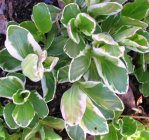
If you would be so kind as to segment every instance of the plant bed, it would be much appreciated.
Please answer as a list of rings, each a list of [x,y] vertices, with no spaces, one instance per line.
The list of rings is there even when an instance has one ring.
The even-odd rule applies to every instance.
[[[137,140],[148,139],[149,135],[148,126],[148,118],[149,75],[148,70],[149,35],[148,31],[149,3],[147,0],[136,0],[132,2],[121,0],[116,1],[112,0],[107,2],[98,0],[93,1],[87,0],[81,0],[71,1],[67,0],[59,1],[54,1],[53,5],[46,4],[41,1],[25,1],[25,3],[21,0],[12,2],[5,0],[6,8],[5,16],[9,20],[14,20],[7,24],[6,36],[1,34],[0,68],[1,66],[0,76],[0,102],[1,100],[0,113],[1,117],[0,138],[8,140],[33,140],[31,139],[44,140],[49,139],[53,140],[60,139],[87,140],[92,139],[111,140],[132,139]],[[46,0],[46,3],[53,3],[50,0]]]

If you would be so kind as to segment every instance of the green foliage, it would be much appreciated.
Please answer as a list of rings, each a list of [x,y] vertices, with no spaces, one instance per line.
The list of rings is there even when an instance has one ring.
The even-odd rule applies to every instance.
[[[149,34],[146,28],[148,27],[149,3],[145,0],[135,0],[134,2],[123,5],[126,1],[124,0],[75,0],[73,2],[69,0],[60,1],[65,5],[62,10],[57,7],[40,3],[33,7],[32,17],[32,21],[25,21],[19,24],[12,22],[8,25],[6,34],[5,49],[0,51],[0,68],[4,71],[8,72],[7,77],[0,77],[0,96],[7,99],[9,103],[0,107],[0,115],[4,118],[0,120],[1,125],[0,130],[0,139],[30,140],[63,139],[53,129],[61,130],[65,129],[71,139],[76,140],[85,140],[87,134],[94,135],[95,139],[108,140],[119,140],[123,139],[147,140],[149,133],[142,124],[129,117],[120,116],[124,109],[123,103],[117,95],[127,93],[129,84],[129,74],[134,75],[140,84],[140,92],[145,96],[149,96],[149,73],[147,67],[149,60]],[[49,115],[49,109],[47,103],[54,100],[57,84],[69,83],[71,83],[71,87],[63,94],[60,105],[60,108],[63,119],[53,117]],[[34,90],[25,89],[26,85],[26,76],[33,82],[41,82],[42,94]],[[137,54],[138,58],[136,62],[137,68],[132,62],[134,58],[130,56],[131,52]]]

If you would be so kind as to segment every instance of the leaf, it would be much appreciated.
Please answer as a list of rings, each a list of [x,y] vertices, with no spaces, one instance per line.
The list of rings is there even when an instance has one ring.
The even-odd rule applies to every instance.
[[[15,105],[11,103],[9,104],[4,107],[3,114],[4,119],[6,123],[10,129],[17,129],[19,127],[15,122],[12,116],[12,113],[15,107]]]
[[[143,71],[143,69],[141,68],[136,68],[135,71],[135,76],[138,81],[138,82],[143,83],[149,83],[149,72],[147,71]]]
[[[62,83],[69,82],[68,75],[69,70],[69,66],[67,65],[65,66],[60,68],[57,73],[58,81],[58,83]]]
[[[12,116],[16,124],[20,126],[21,127],[25,128],[26,127],[30,124],[34,117],[35,113],[33,106],[28,100],[26,103],[25,101],[25,103],[21,105],[17,105],[14,109],[12,113]]]
[[[20,65],[21,67],[21,62],[11,56],[6,49],[2,49],[1,51],[0,49],[0,68],[5,71],[10,72],[12,72],[20,70],[21,69]]]
[[[40,121],[42,125],[46,126],[50,128],[53,128],[59,130],[63,130],[65,126],[64,125],[64,121],[62,119],[50,116],[47,117]]]
[[[122,111],[124,108],[122,101],[120,100],[118,96],[109,90],[106,86],[101,83],[100,83],[95,86],[90,88],[90,87],[88,88],[83,85],[81,85],[81,89],[85,94],[86,92],[87,96],[91,98],[95,103],[101,107],[102,107],[109,110],[109,109],[113,111]]]
[[[97,34],[93,34],[92,37],[94,41],[94,43],[99,44],[103,42],[110,45],[118,45],[117,42],[115,42],[113,38],[108,34],[104,33],[101,33]]]
[[[85,80],[86,81],[100,81],[101,80],[99,76],[97,71],[96,66],[93,60],[91,60],[91,63],[88,70],[83,76],[83,77]]]
[[[100,139],[105,140],[118,140],[117,132],[113,126],[111,124],[109,127],[109,133],[100,137],[102,138]]]
[[[107,120],[113,120],[115,117],[115,112],[110,109],[106,109],[99,106],[97,106],[100,111],[106,119]]]
[[[10,99],[12,99],[13,94],[17,92],[18,90],[22,90],[24,89],[24,85],[20,79],[14,76],[6,76],[8,77],[4,77],[0,78],[0,97],[4,97]]]
[[[62,138],[56,133],[55,133],[53,129],[49,129],[48,127],[44,127],[45,136],[45,140],[62,140]]]
[[[133,118],[129,117],[125,117],[122,119],[121,130],[122,131],[120,131],[123,136],[130,136],[135,133],[137,129],[137,125],[135,120]],[[130,126],[132,127],[129,127]]]
[[[39,45],[35,40],[30,32],[24,28],[16,25],[10,25],[7,29],[6,37],[5,46],[10,55],[19,60],[22,61],[28,54],[33,53],[37,53],[39,56],[42,52],[42,51]]]
[[[114,39],[118,42],[119,42],[124,39],[131,37],[139,30],[142,28],[135,26],[122,26],[114,35]]]
[[[51,15],[52,21],[54,21],[55,23],[57,16],[61,10],[60,8],[56,7],[53,5],[47,5]]]
[[[1,125],[0,130],[0,138],[1,140],[5,140],[6,139],[6,135],[5,130]]]
[[[41,62],[39,62],[39,59],[37,55],[35,54],[29,54],[23,61],[21,64],[23,74],[33,81],[36,82],[42,79],[44,71],[44,70],[43,66]]]
[[[48,7],[45,3],[39,3],[33,7],[33,20],[36,26],[39,31],[40,32],[44,34],[45,33],[49,32],[51,30],[52,26],[52,22],[50,13]],[[41,19],[42,17],[42,21]]]
[[[91,14],[89,15],[96,17],[100,15],[114,15],[120,12],[122,9],[123,8],[122,5],[116,2],[103,2],[105,3],[94,4],[88,7],[87,11]]]
[[[71,19],[72,19],[76,17],[80,12],[79,6],[75,3],[71,3],[67,5],[66,5],[63,10],[62,13],[61,21],[66,28],[68,23]]]
[[[42,89],[43,92],[43,96],[46,102],[49,102],[54,99],[55,94],[56,90],[56,83],[57,83],[54,73],[52,72],[48,73],[50,72],[45,72],[43,77],[41,81]]]
[[[64,53],[63,48],[65,44],[65,43],[67,40],[68,39],[62,36],[59,36],[55,38],[51,45],[48,49],[47,52],[48,50],[48,56],[55,56],[55,57],[60,55]]]
[[[73,40],[75,43],[79,44],[80,40],[78,33],[77,28],[75,25],[75,19],[74,18],[72,19],[68,22],[67,30],[69,38]]]
[[[132,63],[132,57],[125,53],[123,58],[127,67],[128,71],[129,75],[130,74],[134,73],[134,69],[135,67]]]
[[[114,34],[120,27],[118,27],[122,25],[119,25],[120,21],[120,15],[114,15],[107,17],[101,24],[102,32],[106,32],[110,34]]]
[[[80,126],[84,131],[86,133],[93,135],[102,135],[108,133],[109,129],[108,130],[108,125],[106,120],[102,114],[98,109],[97,107],[93,105],[93,104],[89,98],[87,98],[86,109],[83,117],[81,121]]]
[[[119,94],[123,94],[127,92],[128,88],[128,83],[129,79],[128,74],[126,68],[124,64],[120,59],[113,57],[108,54],[104,53],[104,52],[97,48],[93,48],[93,52],[95,57],[94,56],[94,61],[96,65],[97,70],[99,75],[102,79],[104,82],[104,83],[110,90]]]
[[[149,52],[149,43],[148,43],[146,38],[144,36],[137,34],[136,34],[131,37],[130,38],[121,40],[120,44],[125,46],[131,50],[141,53],[145,53]]]
[[[123,57],[125,49],[123,46],[113,45],[104,45],[102,46],[101,46],[100,50],[110,55],[110,56],[117,57],[118,58]]]
[[[149,132],[145,130],[143,130],[143,132],[142,130],[139,138],[136,138],[136,140],[147,140],[149,136]]]
[[[24,21],[20,23],[20,26],[28,30],[34,37],[37,42],[39,42],[41,40],[42,36],[43,35],[39,34],[39,32],[35,25],[36,24],[32,21]]]
[[[44,70],[45,72],[49,72],[53,71],[54,67],[55,67],[59,60],[59,59],[60,58],[56,57],[49,56],[49,58],[48,56],[44,62],[43,61]]]
[[[78,14],[75,20],[75,25],[76,25],[78,29],[81,29],[79,30],[87,36],[91,36],[94,32],[96,28],[96,22],[92,17],[85,13],[82,13]]]
[[[86,107],[86,96],[79,88],[77,84],[73,84],[73,86],[63,94],[61,101],[61,112],[63,117],[66,122],[67,123],[71,126],[74,126],[79,124],[84,114]]]
[[[19,78],[24,84],[24,86],[26,82],[26,78],[22,73],[18,73],[12,72],[13,73],[8,73],[7,76],[14,76]]]
[[[29,100],[32,104],[34,108],[34,110],[40,118],[44,118],[48,115],[49,111],[48,107],[44,100],[40,95],[38,92],[34,91],[32,91],[30,95]]]
[[[146,29],[148,26],[148,24],[142,21],[135,19],[134,19],[130,17],[125,16],[121,16],[120,19],[121,24],[126,25],[131,25],[140,27]]]
[[[72,60],[70,64],[68,77],[69,77],[70,82],[74,82],[79,80],[88,69],[90,65],[91,61],[90,54],[90,50],[86,50],[88,51],[83,54],[73,59]]]
[[[75,42],[70,39],[68,39],[64,47],[64,51],[70,58],[74,58],[78,56],[81,52],[82,51],[83,51],[86,45],[83,39],[81,37],[80,40],[79,44],[76,44]]]
[[[146,13],[149,8],[149,2],[146,0],[135,0],[135,1],[131,3],[127,3],[124,7],[121,14],[124,16],[127,16],[135,19],[142,20],[144,17]]]
[[[149,95],[149,91],[148,93],[149,89],[149,83],[144,83],[140,85],[139,88],[140,92],[142,93],[144,97],[148,97]]]
[[[79,125],[75,126],[70,126],[66,124],[65,128],[68,135],[72,140],[86,140],[86,135],[82,129]]]
[[[53,25],[51,31],[47,33],[47,38],[46,39],[44,48],[47,49],[50,47],[51,47],[52,44],[56,36],[57,28],[55,25]]]
[[[28,99],[30,95],[30,91],[26,90],[21,91],[19,90],[14,94],[13,94],[12,98],[13,96],[13,103],[17,105],[21,105],[24,104],[27,100],[28,102]]]
[[[22,139],[26,140],[30,140],[36,133],[36,132],[40,131],[41,127],[42,126],[38,124],[38,126],[37,124],[34,128],[30,129],[26,128],[28,129],[24,129],[22,136]]]

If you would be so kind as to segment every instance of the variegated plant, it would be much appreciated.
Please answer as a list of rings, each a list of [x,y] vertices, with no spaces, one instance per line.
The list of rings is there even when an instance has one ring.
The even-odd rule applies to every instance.
[[[65,0],[60,1],[65,5],[62,10],[52,5],[47,5],[43,3],[39,3],[33,7],[32,21],[25,21],[21,23],[10,22],[7,29],[5,45],[6,48],[0,51],[0,67],[5,71],[10,73],[5,77],[0,79],[0,97],[8,98],[11,102],[3,108],[3,116],[6,124],[11,129],[23,128],[23,133],[17,137],[27,140],[32,139],[38,139],[36,135],[37,133],[42,140],[49,139],[62,139],[53,130],[53,128],[62,130],[64,126],[70,138],[74,140],[86,140],[86,134],[94,135],[104,140],[109,140],[112,134],[115,140],[119,140],[124,137],[133,138],[134,134],[137,130],[137,122],[129,118],[118,119],[125,107],[117,94],[126,94],[129,86],[129,74],[134,74],[138,81],[142,83],[140,89],[144,96],[148,96],[148,88],[149,86],[148,73],[146,65],[149,61],[148,57],[149,47],[149,33],[147,32],[149,11],[149,2],[146,0],[135,0],[134,2],[124,4],[126,0]],[[47,116],[49,111],[47,105],[54,97],[57,83],[62,84],[67,82],[71,83],[71,87],[63,94],[60,107],[64,121],[60,119]],[[43,98],[37,91],[25,89],[25,76],[34,82],[41,81],[41,86],[43,93]],[[139,68],[135,69],[130,54],[132,51],[139,55]],[[130,132],[124,127],[129,124],[134,127]],[[139,131],[138,135],[141,136],[143,132]],[[22,71],[22,74],[15,72]]]

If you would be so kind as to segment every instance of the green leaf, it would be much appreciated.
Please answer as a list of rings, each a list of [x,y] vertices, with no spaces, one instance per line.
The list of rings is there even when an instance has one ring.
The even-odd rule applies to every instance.
[[[6,139],[6,135],[5,130],[1,125],[0,130],[0,138],[1,140],[5,140]]]
[[[136,68],[135,71],[135,77],[137,78],[138,82],[143,83],[149,83],[149,72],[147,71],[145,71],[141,68]]]
[[[120,19],[120,23],[124,25],[131,25],[140,27],[146,29],[148,26],[148,24],[142,21],[135,19],[134,19],[130,17],[125,16],[121,16]]]
[[[37,28],[36,27],[34,22],[32,21],[24,21],[20,23],[20,26],[28,30],[34,37],[37,42],[39,42],[41,39],[42,35],[40,34],[39,33]]]
[[[120,44],[125,46],[131,50],[141,53],[145,53],[149,52],[149,43],[148,43],[146,38],[144,36],[137,34],[136,34],[131,37],[127,39],[122,39],[120,43]]]
[[[118,42],[119,42],[124,39],[131,37],[139,30],[142,28],[135,26],[122,26],[114,35],[114,39]]]
[[[13,73],[8,73],[7,76],[14,76],[19,78],[24,84],[25,86],[26,81],[26,77],[21,73],[11,72]]]
[[[41,127],[42,126],[38,124],[38,126],[37,124],[34,128],[30,129],[26,128],[28,129],[24,129],[22,136],[22,139],[27,140],[31,140],[32,137],[39,131],[40,131]]]
[[[129,79],[126,67],[123,62],[119,59],[111,56],[110,55],[103,52],[103,51],[98,48],[93,48],[93,52],[95,57],[94,58],[94,59],[99,76],[101,77],[107,87],[112,91],[117,93],[122,94],[126,93],[128,89],[128,83]]]
[[[122,9],[123,8],[121,4],[114,2],[105,2],[103,3],[95,4],[88,7],[87,11],[91,14],[89,15],[96,17],[100,15],[114,15],[120,12]]]
[[[90,54],[90,49],[86,50],[88,52],[85,52],[81,55],[73,59],[72,60],[70,64],[68,78],[69,76],[69,80],[72,82],[78,81],[88,69],[90,65],[91,61]]]
[[[137,125],[135,120],[133,118],[129,117],[124,117],[122,120],[121,131],[120,131],[123,136],[130,136],[135,133],[137,129]]]
[[[99,106],[97,106],[100,111],[106,119],[107,120],[113,120],[115,116],[115,112],[109,109],[106,109]]]
[[[114,15],[107,17],[101,24],[101,26],[102,32],[106,32],[110,34],[114,34],[119,28],[120,24],[119,26],[120,19],[120,15]]]
[[[77,44],[73,41],[70,39],[68,39],[64,47],[64,51],[70,58],[74,58],[78,56],[85,47],[86,45],[83,39],[81,37],[80,40],[79,44]]]
[[[48,127],[44,127],[44,130],[45,136],[44,140],[62,140],[62,138],[56,133],[55,133],[53,129],[49,129]]]
[[[45,33],[49,32],[51,30],[52,26],[52,22],[50,13],[48,7],[45,3],[39,3],[33,7],[33,20],[36,26],[39,31],[40,32],[44,34]],[[41,19],[42,17],[42,21]]]
[[[107,53],[111,56],[119,58],[123,56],[124,54],[125,48],[123,46],[113,45],[103,45],[103,47],[102,45],[100,49],[106,53]]]
[[[0,49],[0,68],[5,71],[10,72],[12,72],[20,70],[21,69],[20,65],[21,67],[21,62],[11,56],[6,49],[2,49],[1,51]]]
[[[50,32],[47,33],[47,38],[46,39],[44,48],[47,49],[50,47],[51,47],[52,44],[55,38],[57,30],[57,28],[54,24]]]
[[[65,126],[64,125],[64,120],[62,120],[62,119],[50,116],[47,117],[39,122],[41,123],[41,124],[50,128],[53,128],[59,130],[63,130]]]
[[[4,77],[0,78],[0,97],[5,97],[11,99],[12,99],[13,94],[17,92],[18,90],[22,90],[24,89],[24,85],[20,79],[14,76],[6,76],[8,77]]]
[[[27,100],[28,102],[28,99],[30,95],[30,91],[26,90],[21,91],[19,90],[14,94],[13,94],[12,98],[13,96],[13,103],[17,105],[21,105],[24,104]]]
[[[77,84],[73,84],[73,86],[63,94],[61,102],[61,112],[63,117],[66,122],[67,123],[71,126],[74,126],[79,124],[82,118],[86,108],[86,96],[79,88]]]
[[[44,71],[44,70],[43,66],[41,62],[39,62],[39,59],[37,55],[35,54],[29,54],[23,61],[21,64],[23,74],[29,78],[33,81],[36,82],[42,79]]]
[[[78,14],[75,20],[75,25],[76,25],[78,29],[81,29],[79,30],[87,36],[91,36],[94,32],[96,28],[96,21],[91,17],[87,14],[85,13],[81,13],[79,14]]]
[[[80,40],[79,36],[76,25],[75,24],[75,19],[74,18],[72,19],[68,22],[67,30],[69,38],[72,39],[75,43],[79,44]]]
[[[82,129],[79,125],[73,126],[69,126],[67,123],[65,127],[65,128],[68,135],[72,140],[86,140],[86,135]]]
[[[108,130],[108,125],[106,120],[102,114],[98,109],[91,101],[89,98],[87,98],[86,109],[83,117],[81,121],[80,126],[84,131],[86,133],[93,135],[102,135],[108,133],[109,129]]]
[[[44,68],[44,69],[45,72],[49,72],[53,71],[54,67],[55,67],[59,60],[59,58],[58,57],[54,57],[51,56],[47,57],[43,64]]]
[[[34,117],[35,113],[33,106],[28,100],[26,103],[25,101],[25,103],[21,105],[17,105],[14,109],[12,113],[12,116],[16,124],[20,126],[21,127],[25,128],[26,127],[30,124]]]
[[[34,91],[32,91],[30,95],[29,100],[32,104],[34,108],[34,110],[40,118],[44,118],[48,115],[49,111],[48,107],[44,100],[38,92]]]
[[[97,34],[93,34],[92,37],[94,41],[94,43],[99,44],[103,42],[110,45],[118,45],[118,43],[114,41],[114,39],[108,34],[104,33],[101,33]]]
[[[67,40],[68,39],[62,36],[59,36],[55,38],[51,45],[48,49],[48,56],[58,56],[64,53],[63,48]]]
[[[42,89],[43,92],[43,96],[46,102],[49,102],[54,99],[55,94],[56,90],[56,83],[57,83],[54,73],[52,72],[48,73],[50,72],[45,72],[43,77],[41,81]]]
[[[61,21],[65,27],[66,27],[68,23],[71,19],[76,17],[80,12],[79,6],[75,3],[71,3],[67,5],[66,5],[63,10],[62,13]]]
[[[102,138],[100,139],[105,140],[118,140],[117,132],[113,126],[111,124],[109,127],[109,133],[100,137]]]
[[[12,116],[12,113],[15,107],[15,105],[11,103],[9,104],[4,107],[3,114],[4,119],[9,128],[13,129],[17,129],[19,127],[15,122]]]
[[[83,76],[83,78],[87,81],[100,81],[101,80],[99,76],[97,71],[96,66],[93,60],[91,60],[91,62],[90,66],[88,70]]]
[[[69,65],[67,65],[65,66],[60,68],[57,73],[58,81],[58,83],[62,83],[69,82],[68,75],[69,69]]]
[[[139,138],[136,138],[136,140],[147,140],[149,136],[149,132],[147,130],[143,130],[143,132],[142,130]]]
[[[32,53],[37,53],[39,56],[42,52],[42,51],[39,45],[35,40],[30,32],[24,28],[16,25],[11,25],[7,28],[6,37],[5,46],[7,50],[10,54],[11,55],[15,58],[21,61],[29,54]]]
[[[56,7],[53,5],[47,5],[51,15],[52,21],[56,22],[54,21],[58,20],[56,19],[58,14],[60,13],[61,9],[57,7]]]
[[[124,7],[121,14],[124,16],[127,16],[135,19],[142,20],[146,14],[146,13],[149,8],[149,2],[146,0],[135,0],[135,1],[131,3],[127,3]]]
[[[140,92],[144,95],[142,96],[148,97],[149,95],[149,91],[148,93],[149,89],[149,83],[143,83],[145,84],[141,84],[139,87]]]
[[[106,86],[101,83],[99,83],[99,84],[93,87],[86,88],[84,85],[81,85],[81,90],[83,90],[83,92],[87,94],[88,98],[89,97],[98,105],[109,110],[109,109],[113,111],[123,111],[124,107],[122,102],[117,95],[109,90]]]
[[[123,58],[127,67],[128,73],[130,74],[134,73],[134,69],[135,67],[132,63],[132,57],[125,53]]]

